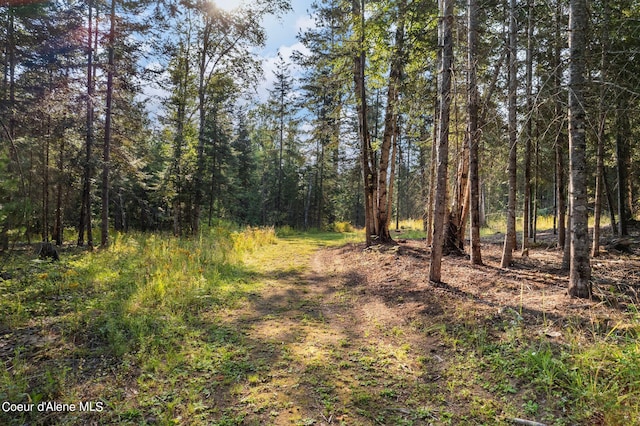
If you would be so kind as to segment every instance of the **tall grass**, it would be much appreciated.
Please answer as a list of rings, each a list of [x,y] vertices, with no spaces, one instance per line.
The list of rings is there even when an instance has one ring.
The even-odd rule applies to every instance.
[[[0,283],[0,329],[15,332],[15,353],[0,363],[0,401],[22,402],[59,401],[76,403],[89,373],[99,389],[101,381],[108,383],[113,379],[107,374],[101,376],[100,371],[111,371],[119,378],[138,377],[139,387],[152,386],[158,392],[174,392],[174,384],[159,382],[157,377],[169,378],[175,368],[183,368],[187,359],[201,360],[208,350],[227,351],[234,360],[233,331],[219,324],[214,317],[216,312],[235,306],[258,287],[252,270],[244,265],[243,258],[254,250],[277,241],[274,230],[253,228],[236,229],[226,224],[220,224],[203,230],[199,237],[179,238],[166,234],[116,233],[109,248],[91,252],[70,250],[64,253],[60,262],[44,262],[25,257],[9,272],[14,277]],[[0,424],[39,424],[43,413],[5,414],[0,412]],[[148,398],[142,394],[137,401],[169,416],[171,409],[157,408],[151,391]],[[121,390],[103,388],[104,401],[121,399]],[[236,369],[236,361],[208,361],[211,369],[221,369],[222,363]],[[125,417],[138,418],[135,406]],[[160,423],[173,424],[169,417],[160,419]],[[108,413],[117,413],[118,407],[109,407]],[[46,334],[57,336],[42,343]],[[87,373],[80,367],[86,363]]]
[[[248,228],[234,231],[224,224],[204,230],[198,238],[177,238],[171,235],[132,233],[115,235],[109,249],[92,252],[84,252],[68,255],[59,263],[30,263],[28,271],[12,281],[12,297],[0,300],[3,310],[2,321],[6,326],[17,327],[34,318],[59,312],[67,312],[63,319],[67,327],[65,332],[78,335],[81,341],[96,340],[95,345],[117,355],[136,348],[147,338],[161,334],[169,325],[186,322],[204,307],[232,305],[247,289],[245,277],[251,273],[241,262],[243,256],[263,245],[273,243],[276,238],[273,229]]]
[[[492,214],[487,219],[487,223],[484,229],[483,229],[486,235],[497,232],[505,232],[506,228],[506,217],[502,214]],[[555,225],[554,219],[553,215],[537,216],[536,227],[538,232],[544,232],[553,230]],[[516,231],[521,233],[523,224],[523,217],[516,217]],[[603,215],[601,219],[601,226],[608,226],[610,220],[607,216]],[[589,216],[588,226],[593,228],[594,222],[594,216]]]

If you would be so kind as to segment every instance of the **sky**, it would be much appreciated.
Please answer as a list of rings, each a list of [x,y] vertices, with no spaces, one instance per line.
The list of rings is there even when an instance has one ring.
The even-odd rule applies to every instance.
[[[268,90],[274,86],[274,72],[279,51],[287,62],[294,51],[304,52],[308,50],[298,41],[296,37],[300,30],[308,28],[313,25],[313,21],[310,17],[308,12],[310,0],[291,0],[292,10],[278,18],[271,16],[264,18],[263,25],[267,34],[267,39],[264,47],[256,51],[257,55],[262,58],[263,78],[256,89],[257,97],[254,101],[261,102],[267,101],[269,95]],[[145,94],[147,109],[152,118],[156,118],[161,109],[159,100],[168,96],[165,88],[154,85],[150,85],[145,88]],[[213,0],[219,8],[229,11],[236,8],[242,3],[236,0]],[[294,77],[300,74],[300,70],[292,65],[290,69]]]
[[[310,0],[290,0],[292,10],[279,18],[271,16],[264,19],[263,24],[267,34],[266,46],[257,52],[263,60],[264,79],[257,88],[258,98],[263,102],[268,96],[268,89],[273,86],[275,65],[279,51],[287,62],[294,51],[306,52],[306,48],[298,41],[296,37],[300,30],[309,28],[313,25],[313,21],[309,15]],[[226,10],[232,10],[241,3],[236,0],[214,0],[217,6]],[[293,65],[290,69],[295,76],[299,71]]]

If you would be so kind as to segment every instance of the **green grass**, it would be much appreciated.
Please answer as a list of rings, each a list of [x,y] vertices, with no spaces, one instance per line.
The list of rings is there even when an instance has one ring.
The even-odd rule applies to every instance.
[[[239,343],[243,338],[237,331],[221,325],[215,315],[217,310],[234,308],[261,286],[253,278],[254,272],[242,265],[242,257],[276,241],[274,230],[249,228],[234,232],[224,225],[206,230],[199,238],[175,238],[169,235],[137,234],[117,235],[107,250],[65,253],[61,262],[42,262],[25,257],[12,259],[11,279],[1,283],[0,326],[5,339],[15,348],[0,365],[0,401],[23,402],[54,401],[78,403],[86,387],[106,389],[93,397],[108,401],[108,413],[99,418],[103,422],[122,420],[142,421],[144,411],[162,421],[171,423],[174,416],[187,414],[197,416],[206,377],[216,374],[222,384],[229,383],[257,368],[246,361],[246,350]],[[0,422],[14,424],[43,421],[45,415],[33,413],[0,413]],[[90,413],[68,413],[65,421],[83,423]],[[139,387],[137,398],[130,402],[125,389],[117,385]],[[89,386],[82,371],[98,374]]]
[[[606,425],[631,424],[640,424],[640,346],[635,337],[611,332],[605,335],[597,335],[594,341],[587,343],[575,340],[562,344],[552,343],[543,336],[532,334],[522,322],[498,323],[488,317],[486,321],[468,321],[457,324],[450,324],[437,330],[441,338],[463,355],[450,365],[448,372],[451,390],[474,384],[483,387],[496,398],[502,400],[523,401],[513,405],[501,404],[504,417],[522,417],[522,413],[550,424],[593,424],[596,418],[602,419]],[[566,332],[580,334],[586,330],[566,330]]]

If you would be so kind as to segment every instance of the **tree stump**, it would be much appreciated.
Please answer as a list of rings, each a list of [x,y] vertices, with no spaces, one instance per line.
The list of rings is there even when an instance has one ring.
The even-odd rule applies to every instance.
[[[56,261],[60,259],[58,250],[53,243],[49,242],[43,242],[38,245],[37,252],[38,256],[42,259],[50,259]]]

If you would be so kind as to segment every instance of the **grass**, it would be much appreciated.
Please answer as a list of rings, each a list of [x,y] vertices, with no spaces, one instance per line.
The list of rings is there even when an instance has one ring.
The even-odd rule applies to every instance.
[[[108,403],[107,415],[100,417],[101,421],[144,420],[144,414],[169,423],[179,416],[198,416],[205,377],[216,377],[222,385],[250,373],[255,367],[246,362],[245,349],[238,345],[241,337],[236,330],[222,327],[215,315],[216,310],[234,307],[261,286],[252,278],[252,272],[241,264],[242,257],[276,241],[274,230],[249,228],[233,232],[225,225],[209,229],[196,239],[176,238],[167,235],[139,234],[117,235],[108,250],[65,255],[62,262],[51,263],[25,258],[12,259],[10,274],[13,278],[2,283],[0,328],[14,353],[3,353],[0,380],[0,401],[22,402],[57,401],[77,404],[91,395]],[[60,413],[32,413],[0,413],[1,423],[18,424],[43,421]],[[63,422],[82,423],[91,413],[75,413],[63,417]],[[134,387],[138,389],[136,398],[129,400]],[[95,377],[84,377],[87,370]]]
[[[206,229],[199,238],[176,238],[166,235],[140,234],[117,235],[109,249],[92,252],[68,250],[57,263],[41,262],[28,255],[15,256],[4,267],[11,278],[0,282],[0,402],[36,404],[50,400],[65,404],[91,403],[102,411],[0,412],[0,424],[180,424],[211,425],[316,424],[325,423],[349,425],[510,424],[509,418],[525,417],[552,424],[640,424],[640,348],[636,338],[640,327],[637,315],[622,327],[585,330],[577,325],[565,329],[564,343],[553,342],[534,332],[516,312],[482,316],[459,312],[445,323],[429,316],[389,326],[378,320],[354,324],[348,313],[358,308],[351,303],[358,297],[333,291],[325,276],[314,277],[320,283],[314,291],[307,284],[311,256],[320,248],[335,247],[361,240],[361,232],[298,233],[290,229],[231,229],[228,225]],[[423,351],[417,342],[430,342],[439,352]],[[326,318],[323,308],[340,313],[336,318]],[[334,271],[321,271],[329,277]]]
[[[394,224],[390,228],[394,237],[408,239],[425,239],[426,233],[423,229],[423,223],[422,219],[407,219],[399,222],[398,231]],[[497,233],[504,233],[506,229],[506,220],[504,215],[493,215],[487,219],[487,224],[481,230],[481,237],[485,237],[493,235]],[[538,232],[543,232],[553,230],[553,216],[539,216],[537,222],[537,228]],[[517,219],[516,227],[517,231],[522,232],[522,217]],[[605,224],[609,222],[604,217],[601,223]],[[590,226],[593,226],[593,217],[590,217]]]

